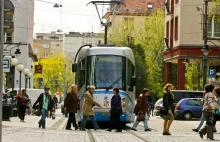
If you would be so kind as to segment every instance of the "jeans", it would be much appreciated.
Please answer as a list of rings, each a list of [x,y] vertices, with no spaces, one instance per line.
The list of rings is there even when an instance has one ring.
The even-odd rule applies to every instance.
[[[146,112],[145,120],[143,121],[145,129],[149,129],[148,124],[148,118],[149,118],[147,113]],[[132,127],[133,129],[137,129],[136,128],[140,122],[141,121],[137,121],[137,119],[136,119]]]
[[[200,119],[200,123],[198,127],[196,129],[199,131],[203,125],[205,121],[205,118],[202,112],[202,115]],[[216,126],[214,126],[213,130],[216,131]]]
[[[47,110],[45,109],[41,109],[41,121],[40,119],[39,124],[41,124],[43,128],[45,128],[46,122]]]
[[[87,118],[90,117],[91,118],[94,129],[97,129],[98,127],[96,120],[94,116],[95,115],[89,116],[87,116],[83,115],[83,118],[81,122],[81,127],[80,127],[83,131],[86,127]]]

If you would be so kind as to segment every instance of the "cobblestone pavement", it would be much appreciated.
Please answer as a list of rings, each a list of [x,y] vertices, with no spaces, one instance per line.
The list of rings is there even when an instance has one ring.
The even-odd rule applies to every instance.
[[[29,127],[24,127],[18,122],[19,126],[11,125],[6,125],[10,122],[3,123],[3,142],[195,142],[208,141],[205,139],[201,139],[198,134],[191,130],[198,125],[199,121],[175,121],[171,127],[171,131],[172,135],[170,136],[163,136],[162,133],[163,121],[161,118],[157,117],[150,118],[149,122],[149,126],[153,130],[150,132],[145,132],[144,129],[143,124],[140,124],[137,129],[139,131],[133,131],[128,128],[121,133],[117,133],[113,131],[111,132],[107,132],[104,130],[98,130],[96,131],[92,129],[85,131],[73,130],[67,131],[61,129],[65,128],[65,124],[67,119],[60,117],[58,117],[55,122],[49,122],[53,120],[48,120],[49,125],[48,129],[38,129],[35,124],[31,125],[27,121],[27,124],[22,125],[29,125]],[[220,141],[220,133],[216,133],[215,132],[214,136],[217,141]],[[27,118],[27,120],[33,119],[34,124],[38,118],[27,116],[32,118]],[[217,130],[220,132],[220,124],[217,123]],[[132,125],[127,125],[130,126]]]

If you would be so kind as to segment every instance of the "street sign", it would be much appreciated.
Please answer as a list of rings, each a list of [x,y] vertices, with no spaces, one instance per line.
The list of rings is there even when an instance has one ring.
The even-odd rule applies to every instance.
[[[4,58],[3,61],[3,72],[10,72],[10,58]]]
[[[4,56],[11,56],[10,53],[10,51],[4,50],[3,53]]]
[[[216,76],[216,70],[214,69],[209,69],[208,73],[208,77],[211,78],[215,78]]]

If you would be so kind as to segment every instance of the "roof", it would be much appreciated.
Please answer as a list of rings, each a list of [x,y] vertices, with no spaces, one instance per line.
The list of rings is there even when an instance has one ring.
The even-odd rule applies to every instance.
[[[94,47],[88,48],[90,47],[84,47],[84,49],[83,47],[79,53],[78,60],[79,61],[80,61],[87,57],[87,56],[102,55],[110,55],[123,56],[127,58],[135,65],[135,60],[133,52],[130,48],[126,47]]]

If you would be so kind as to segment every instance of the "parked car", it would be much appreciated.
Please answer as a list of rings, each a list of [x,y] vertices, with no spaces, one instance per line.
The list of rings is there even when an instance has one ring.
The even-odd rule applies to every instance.
[[[163,105],[163,99],[162,98],[160,99],[155,103],[154,107],[154,111],[153,112],[155,116],[160,116],[160,110]]]
[[[191,120],[193,118],[200,118],[202,114],[203,103],[202,105],[201,100],[201,98],[183,98],[185,99],[181,99],[177,104],[175,109],[176,111],[176,112],[175,118],[179,119],[178,118],[186,120]]]

